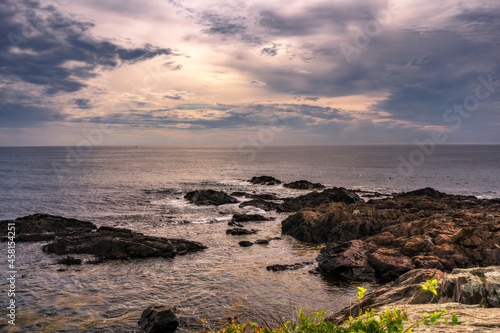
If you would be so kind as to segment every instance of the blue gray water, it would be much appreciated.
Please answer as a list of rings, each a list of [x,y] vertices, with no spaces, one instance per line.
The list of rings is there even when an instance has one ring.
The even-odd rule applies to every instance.
[[[40,249],[42,243],[18,244],[18,268],[23,276],[20,281],[18,330],[102,331],[119,332],[137,330],[136,321],[144,307],[154,303],[174,304],[195,318],[208,318],[212,320],[234,314],[250,317],[256,313],[266,314],[279,312],[282,317],[290,317],[300,308],[310,311],[322,309],[333,311],[347,305],[356,291],[354,286],[339,286],[307,272],[312,266],[300,270],[276,273],[265,271],[268,264],[314,261],[319,248],[300,243],[288,237],[273,242],[268,246],[238,247],[238,240],[280,236],[280,224],[286,214],[265,213],[278,218],[275,222],[257,223],[249,226],[260,230],[259,234],[237,238],[224,235],[232,213],[245,211],[263,213],[256,209],[243,210],[234,205],[215,207],[198,207],[188,204],[183,198],[184,193],[192,189],[209,188],[230,192],[239,190],[274,193],[285,197],[304,193],[284,188],[252,185],[245,181],[255,175],[270,175],[285,181],[304,179],[329,185],[388,193],[430,186],[444,192],[489,197],[500,197],[500,146],[441,146],[427,156],[415,146],[343,146],[259,147],[255,151],[208,147],[95,147],[90,151],[78,152],[77,147],[22,147],[0,148],[0,219],[9,219],[40,212],[88,220],[100,225],[109,225],[130,228],[147,234],[183,238],[199,241],[210,247],[206,251],[169,260],[153,259],[72,267],[62,273],[55,263],[56,256],[43,254]],[[0,251],[7,251],[3,243]]]

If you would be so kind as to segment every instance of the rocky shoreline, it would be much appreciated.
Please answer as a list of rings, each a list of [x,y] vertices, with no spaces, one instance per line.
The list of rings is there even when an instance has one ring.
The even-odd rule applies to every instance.
[[[430,302],[443,304],[453,302],[476,306],[473,311],[482,312],[477,306],[500,309],[500,268],[495,266],[500,265],[500,199],[480,199],[470,196],[451,195],[429,188],[388,195],[351,190],[339,187],[326,188],[321,184],[303,180],[287,183],[269,176],[259,176],[248,181],[254,184],[268,186],[281,186],[310,192],[295,197],[283,198],[267,193],[226,192],[211,190],[196,190],[187,193],[183,198],[195,205],[217,206],[231,204],[281,213],[291,213],[281,224],[282,233],[304,243],[325,244],[317,258],[317,266],[310,272],[320,274],[326,278],[352,282],[370,282],[384,285],[366,295],[361,307],[382,308],[388,304],[407,304],[411,306]],[[93,264],[109,260],[128,260],[153,257],[168,258],[204,250],[206,245],[183,239],[148,236],[126,229],[103,226],[99,227],[90,222],[44,214],[35,214],[10,221],[0,221],[0,236],[5,241],[8,222],[16,222],[16,240],[20,242],[48,242],[42,248],[44,252],[64,256],[57,263],[69,265],[81,264],[82,260],[69,255],[92,255],[96,259],[84,262]],[[255,234],[260,230],[244,228],[247,222],[265,223],[275,218],[257,214],[234,214],[226,231],[227,237]],[[439,279],[439,296],[429,299],[429,295],[416,297],[421,283],[429,279]],[[298,269],[314,264],[310,262],[270,264],[266,269],[273,272]],[[329,318],[332,322],[340,322],[360,309],[355,306],[344,309]],[[148,319],[156,308],[151,308],[141,325],[149,332],[159,329]],[[256,245],[267,246],[273,237],[252,242],[235,240],[242,247]],[[169,310],[167,318],[175,318],[169,307],[164,308],[158,304],[157,309]],[[357,193],[367,197],[379,197],[365,202]],[[250,199],[242,202],[235,197]],[[174,330],[178,326],[167,323]],[[491,267],[472,270],[473,267]]]

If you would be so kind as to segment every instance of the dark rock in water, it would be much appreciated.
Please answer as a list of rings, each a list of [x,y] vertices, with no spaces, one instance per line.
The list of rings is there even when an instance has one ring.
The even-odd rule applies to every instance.
[[[48,241],[52,240],[57,236],[64,236],[76,232],[84,232],[94,230],[97,228],[93,223],[79,220],[46,214],[34,214],[28,216],[22,217],[15,220],[8,220],[0,221],[0,235],[4,241],[6,240],[8,223],[16,223],[16,241],[21,242]]]
[[[325,188],[325,186],[319,183],[313,183],[306,180],[298,180],[300,181],[296,181],[289,183],[284,184],[284,187],[295,189],[311,190],[312,189],[321,189]]]
[[[256,199],[269,200],[280,200],[281,198],[274,194],[270,194],[266,193],[267,194],[249,194],[245,196],[248,198]]]
[[[278,264],[267,266],[266,269],[274,272],[288,270],[296,270],[308,265],[312,264],[312,262],[301,262],[303,263],[287,264]]]
[[[148,333],[172,333],[178,328],[179,322],[175,314],[176,310],[175,307],[169,307],[161,305],[151,306],[144,310],[138,323],[140,327]]]
[[[267,211],[276,210],[281,204],[276,203],[263,200],[259,199],[255,199],[253,200],[247,201],[240,204],[239,207],[242,208],[249,206],[259,208],[265,211]]]
[[[273,218],[267,218],[261,215],[257,214],[234,214],[232,218],[232,221],[237,222],[242,222],[261,221],[270,221],[275,219]]]
[[[57,264],[72,265],[81,265],[83,260],[75,258],[68,255],[66,258],[58,260],[57,263]]]
[[[244,197],[250,194],[247,194],[249,193],[238,191],[234,192],[233,192],[229,195],[239,197]]]
[[[197,190],[195,191],[189,192],[183,197],[187,200],[197,205],[219,205],[236,203],[240,202],[237,199],[221,191],[209,190]]]
[[[294,198],[285,198],[283,203],[277,207],[277,212],[296,212],[303,208],[320,206],[320,205],[332,202],[342,202],[347,204],[360,203],[364,202],[357,194],[344,188],[335,188],[327,189],[321,192],[316,192],[316,191]]]
[[[242,228],[244,227],[244,225],[240,223],[235,222],[232,220],[228,222],[228,226],[232,226]]]
[[[110,227],[101,227],[96,231],[79,233],[64,237],[58,237],[55,241],[44,246],[43,251],[49,253],[54,253],[59,255],[66,254],[91,254],[103,259],[121,259],[123,260],[135,258],[161,257],[168,258],[201,250],[207,248],[202,244],[181,239],[169,239],[161,237],[148,236],[126,229],[122,229]]]
[[[282,183],[282,181],[270,176],[261,176],[257,177],[252,177],[252,179],[248,181],[251,182],[252,184],[269,185],[278,185]]]
[[[252,229],[251,230],[240,228],[234,228],[226,230],[226,234],[233,235],[244,235],[255,234],[259,231]]]
[[[441,192],[429,187],[425,187],[427,188],[424,188],[408,192],[404,192],[397,195],[403,197],[416,197],[425,196],[436,199],[443,198],[448,196],[448,194]]]
[[[249,241],[240,241],[238,244],[242,247],[248,247],[253,245],[255,243],[253,243]]]
[[[256,240],[255,243],[255,244],[264,245],[265,245],[269,244],[269,240],[263,239],[258,239],[260,240]]]

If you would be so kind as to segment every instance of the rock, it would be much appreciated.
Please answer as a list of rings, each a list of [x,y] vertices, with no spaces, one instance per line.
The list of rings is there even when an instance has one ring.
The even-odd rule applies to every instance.
[[[263,200],[261,199],[256,199],[244,202],[239,205],[240,208],[248,207],[249,206],[259,208],[265,211],[267,211],[276,210],[280,205],[280,204]]]
[[[324,275],[335,277],[339,279],[355,281],[365,281],[372,282],[376,281],[375,270],[369,263],[367,253],[364,242],[360,240],[353,240],[341,244],[331,243],[321,250],[320,254],[317,259],[319,267],[319,271]]]
[[[335,260],[321,254],[318,258],[320,265],[326,267],[320,272],[338,278],[338,270],[327,267],[341,266],[341,277],[351,279],[357,277],[361,262],[363,267],[362,280],[366,281],[366,272],[374,271],[375,281],[384,282],[393,280],[402,274],[415,268],[438,269],[449,272],[456,268],[499,265],[500,261],[500,205],[491,201],[470,197],[442,194],[426,190],[408,195],[396,195],[392,198],[371,200],[366,203],[331,203],[312,208],[306,208],[282,221],[282,232],[304,242],[337,243],[326,247],[324,251],[332,250],[331,254]],[[350,261],[350,246],[342,244],[352,240],[361,240],[366,261]],[[353,267],[348,267],[351,262]]]
[[[282,232],[304,242],[324,243],[327,242],[342,242],[374,235],[380,233],[382,229],[392,224],[392,220],[386,219],[374,220],[365,214],[357,216],[354,212],[359,209],[358,205],[351,206],[343,203],[331,203],[314,208],[305,208],[295,214],[290,216],[282,222]],[[394,236],[391,234],[385,236],[394,240]]]
[[[257,230],[252,229],[250,230],[242,228],[234,228],[226,230],[226,234],[233,235],[245,235],[254,234],[258,232]]]
[[[429,291],[424,291],[421,286],[425,281],[435,279],[440,280],[447,274],[438,270],[430,269],[418,269],[407,272],[394,281],[366,293],[361,303],[356,303],[341,310],[330,317],[326,319],[340,325],[351,315],[356,317],[359,312],[360,306],[364,311],[368,308],[377,308],[387,304],[399,305],[404,304],[415,304],[428,303],[432,300],[436,301],[434,295]]]
[[[264,245],[268,245],[270,243],[269,240],[263,239],[258,239],[260,240],[256,240],[255,243],[255,244]]]
[[[285,198],[283,203],[277,207],[277,212],[296,212],[307,207],[315,207],[332,202],[343,202],[348,204],[357,203],[363,203],[364,201],[355,193],[344,188],[336,188],[327,189],[321,192],[316,192],[316,191],[294,198]]]
[[[151,306],[144,310],[138,323],[140,327],[148,333],[172,333],[178,328],[179,322],[175,314],[176,310],[175,307],[169,307],[161,305],[156,306]]]
[[[312,189],[321,189],[325,188],[325,186],[319,183],[313,183],[306,180],[298,180],[300,181],[296,181],[289,183],[284,184],[284,187],[295,189],[311,190]]]
[[[197,190],[195,191],[189,192],[183,197],[187,200],[197,205],[219,205],[236,203],[240,202],[237,199],[221,191],[207,190]]]
[[[236,191],[234,192],[233,192],[229,195],[239,197],[244,197],[248,195],[248,193],[240,191]]]
[[[280,200],[280,199],[277,195],[273,194],[249,194],[245,196],[248,198],[256,199],[269,200]]]
[[[440,284],[441,293],[439,303],[458,302],[465,304],[482,304],[486,306],[492,306],[489,301],[489,292],[486,288],[487,276],[493,276],[496,274],[500,274],[500,267],[495,267],[464,269],[456,269],[450,274],[446,276]]]
[[[56,238],[53,242],[46,245],[42,248],[44,252],[53,253],[60,255],[67,254],[89,254],[94,255],[101,259],[112,260],[120,259],[125,260],[135,258],[159,257],[170,258],[175,256],[194,252],[206,249],[206,247],[198,242],[194,242],[181,239],[169,239],[161,237],[148,236],[125,229],[109,227],[101,227],[96,231],[80,233]]]
[[[240,241],[238,244],[242,247],[249,247],[253,245],[255,243],[253,243],[249,241]]]
[[[484,274],[485,285],[486,297],[486,304],[491,307],[500,308],[500,268],[496,271],[492,272],[488,272]]]
[[[67,256],[67,257],[63,259],[58,260],[57,263],[57,264],[72,265],[81,265],[83,260],[75,258],[68,255]]]
[[[426,196],[432,198],[438,199],[443,198],[449,196],[445,193],[443,193],[429,187],[425,187],[427,188],[424,188],[408,192],[404,192],[397,195],[403,197],[413,197]]]
[[[232,226],[242,228],[244,227],[244,225],[240,223],[237,223],[231,220],[231,221],[228,222],[228,226]]]
[[[266,185],[278,185],[282,183],[282,181],[270,176],[261,176],[257,177],[251,177],[253,178],[248,181],[253,184]]]
[[[0,235],[4,241],[6,240],[8,223],[15,223],[16,227],[16,241],[21,242],[48,241],[53,239],[58,236],[63,236],[77,232],[86,232],[98,229],[93,223],[70,218],[64,218],[64,217],[38,213],[36,214],[18,218],[15,220],[8,220],[0,221]]]
[[[296,270],[308,265],[312,264],[312,262],[301,262],[303,263],[287,264],[279,264],[271,265],[266,267],[266,270],[269,270],[275,272],[287,270]]]
[[[273,218],[267,218],[261,215],[257,214],[234,214],[232,218],[232,221],[237,222],[244,222],[263,221],[270,221],[275,219]]]

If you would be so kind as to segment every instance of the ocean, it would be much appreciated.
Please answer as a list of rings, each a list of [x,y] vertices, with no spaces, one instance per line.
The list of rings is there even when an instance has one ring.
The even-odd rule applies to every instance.
[[[42,328],[46,331],[131,332],[138,331],[137,321],[142,311],[151,304],[172,304],[197,321],[204,317],[215,324],[218,319],[237,314],[240,318],[292,318],[301,307],[306,313],[323,309],[332,312],[346,306],[355,297],[357,285],[343,285],[308,272],[315,264],[307,265],[301,269],[274,273],[266,270],[266,265],[314,262],[320,246],[299,243],[286,235],[266,246],[239,247],[238,241],[281,236],[280,223],[288,214],[261,211],[255,208],[240,209],[237,204],[218,206],[194,206],[183,199],[184,193],[197,189],[213,189],[227,192],[240,191],[276,194],[281,197],[297,196],[308,192],[276,186],[251,185],[247,180],[254,176],[269,175],[287,182],[304,179],[326,185],[390,194],[429,186],[443,192],[491,198],[500,196],[500,145],[446,145],[435,147],[395,145],[373,146],[260,146],[241,148],[211,147],[0,147],[0,220],[13,219],[35,213],[45,213],[91,221],[96,224],[128,228],[145,234],[198,241],[208,246],[208,250],[167,260],[161,258],[68,267],[64,272],[55,263],[57,256],[41,252],[42,243],[18,243],[16,253],[19,279],[17,331],[24,332]],[[252,223],[248,226],[259,230],[258,235],[240,236],[226,236],[227,222],[237,212],[258,213],[277,218],[272,222]],[[6,244],[2,242],[0,251],[7,252]],[[1,270],[8,271],[4,259]]]

